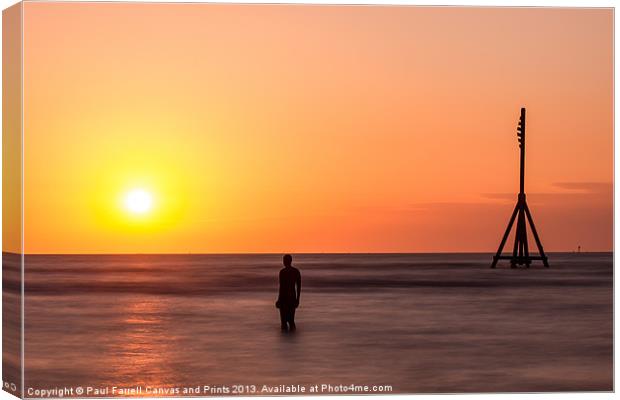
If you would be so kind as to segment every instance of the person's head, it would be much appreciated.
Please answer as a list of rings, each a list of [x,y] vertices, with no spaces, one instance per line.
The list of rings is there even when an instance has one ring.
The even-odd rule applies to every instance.
[[[289,254],[287,254],[283,256],[283,263],[285,267],[290,267],[292,263],[292,256]]]

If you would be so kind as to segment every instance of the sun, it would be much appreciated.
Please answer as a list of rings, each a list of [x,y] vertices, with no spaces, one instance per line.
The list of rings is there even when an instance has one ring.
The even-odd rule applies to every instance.
[[[127,211],[133,214],[145,214],[149,212],[152,208],[153,203],[153,199],[152,195],[148,191],[141,189],[133,189],[126,194],[124,204]]]

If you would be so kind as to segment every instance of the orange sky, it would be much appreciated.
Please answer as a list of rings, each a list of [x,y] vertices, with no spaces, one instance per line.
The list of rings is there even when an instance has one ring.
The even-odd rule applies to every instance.
[[[528,140],[526,192],[545,250],[611,250],[613,218],[612,9],[530,9],[274,5],[59,3],[24,3],[25,249],[27,253],[345,252],[495,251],[515,202],[518,185],[518,150],[515,130],[520,106],[528,108]],[[153,211],[140,217],[128,214],[121,205],[124,192],[139,187],[153,193]]]

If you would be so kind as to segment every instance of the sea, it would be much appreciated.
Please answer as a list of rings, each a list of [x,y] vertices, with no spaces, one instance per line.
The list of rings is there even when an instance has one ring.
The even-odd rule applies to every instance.
[[[25,397],[79,397],[215,395],[449,393],[591,391],[613,391],[613,253],[550,253],[550,269],[535,263],[529,268],[512,269],[501,262],[495,270],[490,268],[492,254],[294,254],[294,264],[302,273],[301,303],[296,315],[297,332],[282,333],[276,303],[281,254],[205,255],[25,255],[23,358]],[[3,380],[20,386],[19,320],[20,310],[19,256],[4,253],[4,331]]]

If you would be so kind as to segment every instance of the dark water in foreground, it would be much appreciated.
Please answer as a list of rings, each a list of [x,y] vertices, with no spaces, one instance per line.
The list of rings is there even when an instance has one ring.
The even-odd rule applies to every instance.
[[[282,384],[391,385],[395,393],[517,391],[612,390],[612,254],[551,254],[551,269],[533,268],[529,270],[489,269],[490,255],[299,255],[294,258],[303,275],[302,303],[297,315],[298,333],[281,335],[275,302],[280,255],[26,256],[25,341],[26,388],[133,386],[174,387],[205,385],[278,385]],[[19,286],[5,283],[5,299]]]

